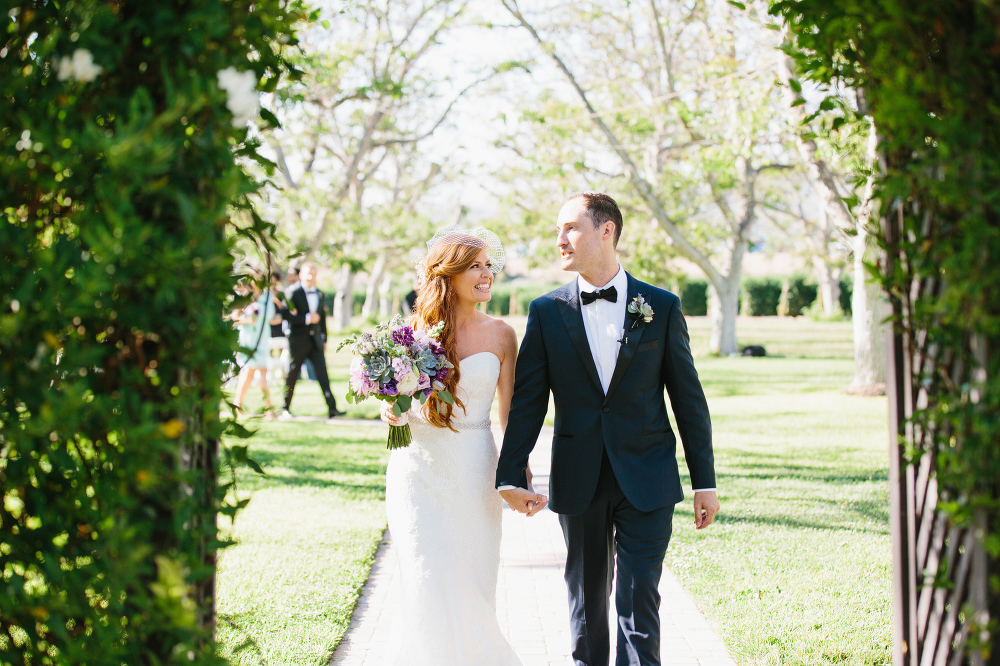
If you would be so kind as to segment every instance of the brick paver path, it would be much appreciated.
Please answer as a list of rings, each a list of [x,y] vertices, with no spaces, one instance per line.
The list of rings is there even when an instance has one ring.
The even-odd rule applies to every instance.
[[[503,534],[497,609],[500,625],[525,666],[570,666],[567,594],[562,575],[565,558],[565,547],[556,515],[546,510],[529,519],[506,509],[503,520]],[[383,666],[398,595],[397,565],[388,530],[378,551],[370,577],[355,609],[348,632],[336,650],[330,663],[337,666]],[[661,653],[663,663],[682,666],[735,666],[722,641],[698,610],[691,596],[683,589],[669,570],[665,569],[661,580]],[[537,491],[547,494],[551,429],[546,426],[531,457]],[[499,431],[493,433],[500,442]]]

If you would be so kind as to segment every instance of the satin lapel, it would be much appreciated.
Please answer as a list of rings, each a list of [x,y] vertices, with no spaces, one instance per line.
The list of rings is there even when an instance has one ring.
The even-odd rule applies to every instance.
[[[630,331],[624,330],[625,339],[620,348],[616,364],[605,400],[605,405],[622,380],[639,344],[645,328],[641,323],[636,329]],[[626,304],[630,303],[639,293],[637,281],[631,275],[627,275],[628,283]],[[627,311],[622,329],[626,329],[629,318]]]
[[[588,340],[582,316],[580,299],[578,293],[577,285],[575,282],[563,288],[563,293],[557,297],[557,303],[569,336],[585,368],[597,387],[604,392]]]

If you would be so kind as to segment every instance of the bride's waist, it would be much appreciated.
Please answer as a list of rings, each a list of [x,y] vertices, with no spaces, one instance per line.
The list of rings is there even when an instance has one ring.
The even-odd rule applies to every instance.
[[[488,416],[486,418],[478,420],[467,419],[463,420],[452,418],[450,426],[458,431],[479,430],[489,430],[492,424]],[[422,415],[408,414],[408,422],[413,426],[431,428],[441,431],[449,432],[448,428],[443,428],[427,421]]]

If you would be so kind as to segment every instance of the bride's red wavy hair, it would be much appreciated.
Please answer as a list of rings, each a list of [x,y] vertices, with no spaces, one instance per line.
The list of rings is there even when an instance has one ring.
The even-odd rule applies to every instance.
[[[444,348],[446,357],[455,367],[450,369],[446,378],[442,382],[449,393],[454,397],[455,405],[465,408],[456,392],[460,374],[455,335],[455,314],[458,303],[458,297],[452,285],[452,278],[463,273],[470,268],[485,245],[478,238],[469,237],[468,244],[441,243],[430,249],[424,263],[424,279],[418,289],[414,319],[414,329],[428,329],[440,322],[444,322],[443,330],[439,338],[439,344]],[[442,412],[439,414],[439,399],[432,395],[423,407],[424,417],[432,424],[458,432],[451,425],[454,406],[443,402]]]

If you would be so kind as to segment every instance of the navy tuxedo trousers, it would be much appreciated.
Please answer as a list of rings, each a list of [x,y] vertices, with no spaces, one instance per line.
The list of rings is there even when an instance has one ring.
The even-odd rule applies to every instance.
[[[613,576],[616,584],[617,628],[617,666],[658,666],[660,662],[659,592],[658,585],[672,528],[673,505],[647,512],[638,511],[626,497],[618,483],[605,451],[595,496],[584,513],[576,516],[560,514],[559,518],[568,550],[565,575],[569,596],[573,659],[576,666],[608,666],[610,658],[609,607]]]

